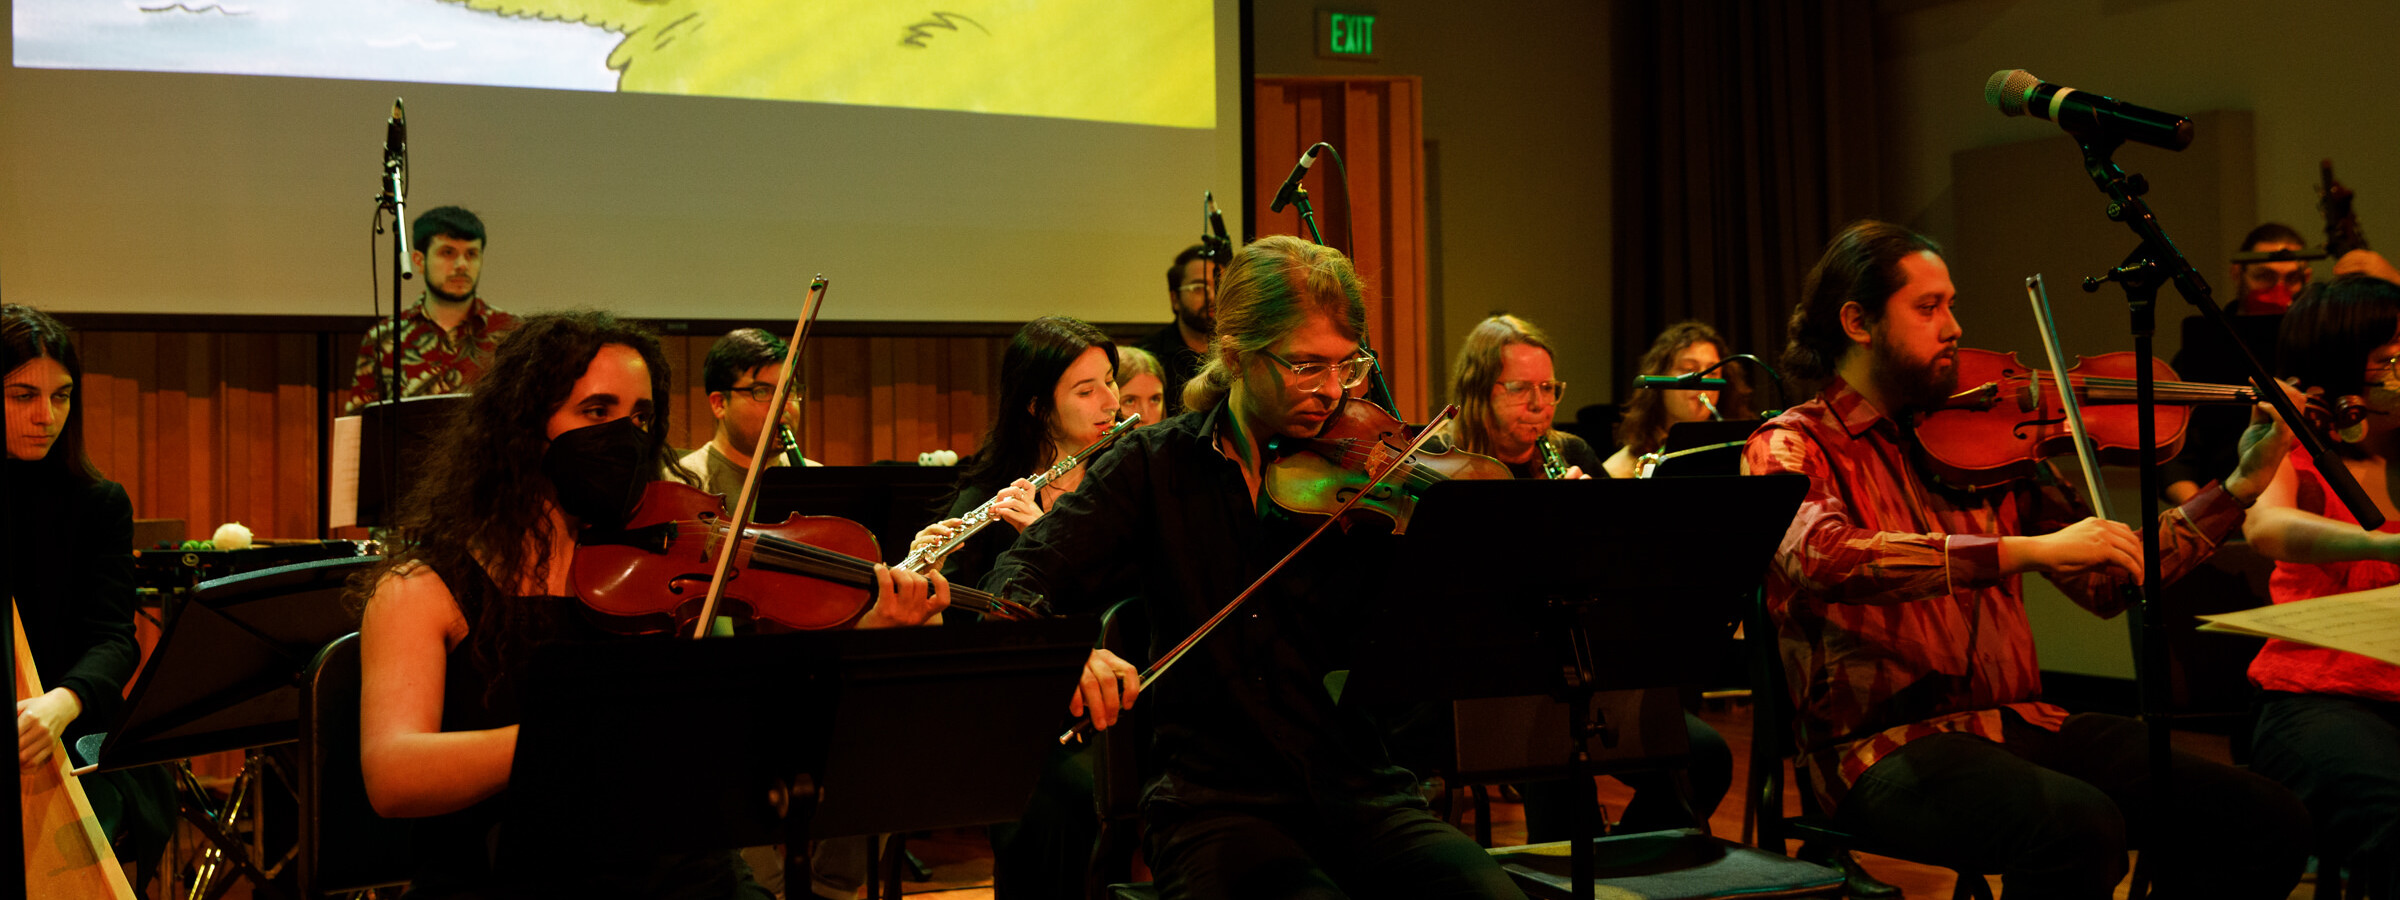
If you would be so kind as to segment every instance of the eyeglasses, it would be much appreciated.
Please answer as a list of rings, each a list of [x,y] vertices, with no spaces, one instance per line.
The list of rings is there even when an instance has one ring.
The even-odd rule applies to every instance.
[[[1206,292],[1210,287],[1205,280],[1189,280],[1178,286],[1177,291],[1188,294]]]
[[[1525,403],[1533,396],[1544,397],[1553,405],[1561,401],[1566,383],[1562,381],[1540,381],[1517,380],[1500,382],[1495,385],[1509,400],[1519,403]]]
[[[1305,391],[1321,386],[1328,377],[1335,377],[1340,387],[1345,390],[1356,387],[1365,381],[1376,365],[1376,358],[1365,354],[1349,359],[1327,363],[1291,363],[1270,351],[1260,350],[1263,355],[1291,371],[1290,384]]]
[[[739,386],[732,389],[730,393],[737,394],[747,394],[755,403],[767,403],[772,400],[776,385],[762,382],[753,384],[745,387]],[[805,401],[804,393],[796,389],[790,394],[790,399],[797,401]]]

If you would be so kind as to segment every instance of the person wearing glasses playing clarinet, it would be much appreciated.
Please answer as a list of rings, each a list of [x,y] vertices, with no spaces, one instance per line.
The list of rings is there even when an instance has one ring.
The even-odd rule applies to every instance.
[[[1386,528],[1328,528],[1261,586],[1235,617],[1189,649],[1152,700],[1131,663],[1096,650],[1068,710],[1105,730],[1136,700],[1149,704],[1160,772],[1144,789],[1145,855],[1163,897],[1252,900],[1296,897],[1521,898],[1523,894],[1475,842],[1429,812],[1412,773],[1393,763],[1378,722],[1336,701],[1324,678],[1352,661],[1361,621],[1378,613],[1388,580],[1407,577],[1397,542]],[[1372,374],[1362,281],[1335,249],[1275,235],[1237,250],[1219,287],[1215,334],[1205,368],[1184,390],[1188,413],[1153,428],[1133,429],[1092,462],[1077,491],[1060,498],[1000,556],[983,582],[1018,597],[1041,596],[1064,614],[1088,613],[1136,596],[1155,652],[1183,639],[1296,547],[1322,520],[1283,512],[1261,490],[1280,439],[1314,437]]]
[[[789,353],[788,342],[760,328],[745,328],[729,333],[712,344],[703,364],[702,378],[709,406],[717,424],[708,443],[680,457],[679,466],[701,479],[697,487],[730,498],[738,494],[778,381],[784,377]],[[787,401],[781,421],[785,434],[798,434],[802,398],[796,385]],[[821,464],[802,458],[796,448],[771,453],[766,466],[788,465],[792,458],[812,467]],[[770,442],[770,447],[783,447],[781,439]]]
[[[1469,332],[1451,369],[1450,401],[1460,407],[1459,417],[1444,426],[1444,434],[1456,448],[1493,457],[1506,465],[1516,478],[1586,479],[1601,471],[1601,459],[1584,439],[1557,429],[1552,424],[1566,385],[1556,379],[1551,344],[1543,330],[1520,318],[1506,314],[1489,317]]]

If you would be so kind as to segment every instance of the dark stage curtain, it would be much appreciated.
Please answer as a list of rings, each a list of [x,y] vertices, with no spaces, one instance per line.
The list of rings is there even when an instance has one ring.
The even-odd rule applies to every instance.
[[[1655,336],[1669,324],[1696,318],[1718,327],[1735,352],[1751,352],[1774,363],[1785,342],[1785,324],[1803,278],[1835,230],[1877,211],[1877,124],[1872,0],[1695,0],[1683,3],[1619,3],[1615,137],[1614,281],[1617,384],[1630,384],[1634,366]],[[1757,403],[1775,402],[1770,390]]]

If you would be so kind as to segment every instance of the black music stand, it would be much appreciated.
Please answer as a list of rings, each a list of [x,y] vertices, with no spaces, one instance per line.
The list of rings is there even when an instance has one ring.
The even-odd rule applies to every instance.
[[[1568,481],[1453,481],[1429,487],[1415,509],[1406,539],[1416,570],[1370,637],[1344,689],[1343,702],[1367,704],[1548,694],[1563,702],[1563,769],[1549,775],[1584,780],[1604,770],[1593,767],[1594,737],[1607,752],[1632,731],[1620,716],[1586,717],[1596,693],[1698,683],[1710,674],[1808,487],[1803,475],[1751,477]],[[1571,897],[1592,897],[1594,825],[1580,803],[1572,815]]]
[[[1764,424],[1761,419],[1731,421],[1681,422],[1671,426],[1660,450],[1668,456],[1654,470],[1651,477],[1674,477],[1700,475],[1739,476],[1744,444],[1751,433]]]
[[[549,646],[535,653],[520,694],[522,713],[501,853],[537,862],[563,850],[641,853],[734,848],[784,842],[798,856],[809,839],[975,825],[1017,819],[1030,797],[1098,630],[1095,619],[1078,617],[1034,622]]]
[[[450,416],[463,408],[469,395],[461,393],[407,397],[397,402],[380,401],[363,405],[356,414],[361,417],[358,454],[359,468],[356,483],[356,524],[363,526],[385,526],[391,524],[388,511],[415,485],[425,470],[420,460]],[[386,460],[390,453],[398,462]]]
[[[776,522],[791,514],[839,516],[867,526],[875,535],[886,563],[900,562],[916,532],[940,517],[944,509],[935,505],[952,490],[961,470],[955,467],[875,466],[772,467],[763,470],[753,521]]]
[[[372,556],[297,563],[200,583],[185,602],[176,605],[130,693],[123,718],[109,729],[95,761],[100,770],[116,770],[298,740],[299,675],[327,643],[356,630],[356,617],[341,597],[351,576],[378,561]],[[254,865],[236,833],[233,813],[258,773],[259,757],[252,753],[233,786],[226,810],[210,810],[187,767],[179,780],[179,813],[263,896],[277,895],[266,872]]]

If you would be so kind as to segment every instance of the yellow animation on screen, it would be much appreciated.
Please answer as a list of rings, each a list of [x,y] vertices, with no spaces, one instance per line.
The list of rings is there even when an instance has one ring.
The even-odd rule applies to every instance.
[[[503,16],[585,23],[623,36],[606,62],[619,76],[619,91],[805,101],[1053,117],[1196,128],[1215,127],[1213,3],[1206,0],[933,0],[937,5],[750,0],[443,0]]]

